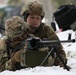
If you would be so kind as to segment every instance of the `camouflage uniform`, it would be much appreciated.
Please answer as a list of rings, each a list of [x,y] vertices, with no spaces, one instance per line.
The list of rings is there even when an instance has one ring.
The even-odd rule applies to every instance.
[[[15,48],[22,40],[27,38],[27,35],[24,37],[22,38],[24,39],[19,40],[19,36],[20,37],[26,33],[27,34],[26,29],[27,29],[27,25],[25,21],[24,23],[24,20],[18,16],[14,16],[10,18],[5,22],[5,27],[6,31],[5,32],[6,36],[3,36],[0,40],[0,46],[1,44],[0,49],[0,71],[2,71],[6,69],[12,70],[13,69],[14,71],[14,66],[9,59],[9,62],[8,59],[13,57],[14,52],[16,52],[15,49]],[[7,63],[8,61],[9,63],[10,64]],[[18,48],[17,51],[19,50]],[[9,50],[9,55],[8,53]],[[20,48],[21,50],[21,47]]]
[[[22,7],[21,16],[22,14],[22,17],[23,15],[25,22],[28,16],[27,14],[29,14],[32,15],[30,14],[37,15],[41,16],[41,18],[42,20],[45,14],[43,8],[43,6],[39,3],[36,1],[32,1],[34,2],[27,2],[23,8]],[[59,40],[59,39],[51,27],[48,26],[43,23],[41,23],[41,24],[33,33],[34,35],[41,38],[41,39],[46,38],[52,40]],[[67,61],[66,55],[61,44],[60,45],[58,51],[64,62],[68,62]],[[59,65],[64,67],[62,63],[57,56],[56,56],[55,60],[52,65]],[[50,62],[52,62],[51,60]]]
[[[18,39],[14,39],[19,37],[27,30],[29,30],[25,28],[28,28],[24,26],[26,25],[26,26],[28,25],[24,24],[24,21],[20,19],[16,19],[18,18],[14,19],[12,17],[9,21],[9,18],[6,22],[6,27],[5,25],[6,30],[6,34],[8,38],[12,41],[15,41],[13,42],[11,44],[13,48],[17,47],[15,46],[17,42],[18,42],[18,43],[22,41],[18,40],[20,41],[16,41]],[[53,30],[53,29],[48,26],[44,25],[46,24],[41,23],[39,27],[37,28],[33,34],[36,36],[42,38],[40,39],[46,38],[52,40],[59,40],[57,36]],[[21,14],[26,17],[24,18],[27,19],[27,13],[32,14],[38,15],[41,16],[42,19],[44,16],[45,15],[41,4],[36,1],[35,2],[31,2],[31,3],[25,5],[22,10]],[[20,57],[21,49],[15,53],[14,54],[9,61],[7,61],[4,67],[5,69],[14,70],[18,69],[20,67],[16,68],[16,66],[17,64],[15,63],[20,63]],[[64,68],[64,66],[57,56],[56,57],[54,56],[50,56],[48,59],[48,64],[45,66],[58,65],[63,66]],[[61,44],[60,45],[58,49],[58,51],[63,59],[64,63],[65,62],[67,61],[66,56]],[[49,50],[47,49],[39,49],[42,51]],[[5,54],[7,50],[5,49],[0,49],[1,50],[5,50]],[[30,33],[28,32],[30,31],[26,32],[26,33]],[[1,47],[4,47],[4,43],[3,46]],[[11,21],[13,22],[10,22]],[[19,22],[20,21],[22,22]],[[25,47],[26,49],[26,46]]]
[[[33,34],[36,36],[41,38],[42,39],[46,38],[50,40],[59,40],[59,39],[55,33],[52,28],[42,23],[38,28]],[[58,50],[58,51],[60,55],[63,59],[66,63],[66,60],[67,62],[66,55],[61,44],[60,45],[60,46]],[[57,57],[56,56],[55,62],[51,65],[60,65],[61,63],[60,59]],[[52,61],[51,60],[51,62],[52,62]]]

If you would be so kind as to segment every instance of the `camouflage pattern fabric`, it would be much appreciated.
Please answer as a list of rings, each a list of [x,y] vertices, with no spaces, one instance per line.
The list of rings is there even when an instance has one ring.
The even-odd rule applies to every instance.
[[[9,37],[5,38],[5,37],[2,37],[2,39],[0,41],[1,46],[0,46],[0,72],[4,71],[4,70],[13,70],[13,71],[19,69],[19,67],[16,66],[17,65],[20,66],[20,68],[23,68],[20,66],[20,64],[17,64],[15,65],[15,63],[19,62],[18,60],[19,60],[19,53],[20,51],[17,52],[16,50],[20,50],[24,48],[20,46],[20,47],[17,49],[18,45],[17,44],[21,43],[21,41],[14,41],[14,42],[10,42],[10,44],[11,46],[14,50],[13,52],[11,52],[13,50],[10,48],[9,53],[11,54],[9,56],[10,56],[10,59],[8,59],[8,54],[7,54],[7,43],[6,42],[9,40],[7,39]],[[16,52],[14,52],[15,50]],[[17,43],[17,42],[19,42]],[[15,54],[16,53],[16,54]],[[15,54],[15,55],[14,54]],[[17,68],[16,68],[17,67]]]
[[[46,24],[41,24],[39,28],[33,33],[34,35],[41,38],[41,39],[46,38],[52,40],[58,40],[58,38],[54,31],[53,30],[53,29],[48,26],[44,25]],[[61,61],[58,57],[54,55],[55,56],[51,55],[48,59],[48,64],[46,66],[60,65],[61,67],[63,65],[64,66]],[[17,62],[20,62],[20,57],[19,59],[21,51],[19,51],[16,53],[15,54],[11,59],[11,63],[12,61],[13,65]],[[64,51],[61,44],[60,45],[58,51],[64,62],[66,62],[67,61],[65,52]],[[41,48],[43,49],[38,49],[41,51],[48,51],[48,48]],[[41,34],[42,35],[39,34],[40,32]],[[8,63],[9,63],[9,62],[8,61]]]
[[[6,36],[4,36],[1,38],[0,39],[0,46],[1,44],[0,49],[0,71],[2,71],[6,69],[8,68],[6,68],[7,64],[6,62],[8,62],[8,55],[7,51],[10,51],[9,54],[10,52],[9,56],[12,57],[13,56],[13,52],[12,54],[11,51],[13,49],[7,50],[9,45],[10,48],[10,46],[11,44],[11,49],[12,48],[14,48],[14,50],[17,45],[18,44],[22,41],[21,40],[19,41],[15,41],[12,39],[16,39],[16,38],[21,36],[22,35],[26,33],[24,32],[28,33],[26,32],[27,28],[27,25],[24,21],[23,19],[18,16],[12,16],[14,17],[10,17],[10,18],[6,20],[5,25],[6,32],[5,30]],[[8,44],[7,45],[8,40],[13,41],[8,43],[11,43],[10,44],[10,45]],[[10,71],[11,69],[8,65],[9,69]],[[27,38],[27,35],[26,36]],[[22,48],[22,47],[21,46],[21,48]],[[10,62],[10,64],[11,64],[11,63]]]
[[[24,22],[21,18],[15,17],[12,18],[7,20],[6,23],[6,27],[5,27],[7,32],[6,33],[7,37],[10,37],[12,39],[17,37],[15,36],[20,37],[18,36],[22,35],[22,32],[23,34],[25,30],[26,32],[26,27],[23,26],[25,26]],[[42,23],[33,34],[36,36],[42,38],[40,39],[47,38],[51,40],[58,40],[58,38],[53,30],[53,29],[48,26],[46,26],[46,25]],[[16,68],[16,64],[20,62],[20,57],[19,59],[20,53],[22,51],[19,51],[15,53],[14,54],[9,61],[6,62],[3,66],[3,67],[2,71],[6,69],[11,70],[15,70],[19,68]],[[61,65],[62,66],[63,65],[59,58],[56,56],[56,58],[52,58],[51,55],[48,59],[48,65],[45,66],[56,65]],[[2,46],[1,45],[0,50],[5,51],[2,53],[4,53],[2,57],[0,55],[0,61],[1,59],[1,58],[7,56],[7,48],[6,41],[7,39],[2,41],[2,40],[1,38],[0,43],[4,42],[3,43],[3,45],[1,44]],[[60,46],[58,50],[58,51],[60,55],[63,59],[64,61],[68,60],[66,58],[66,56],[61,44],[60,45]],[[15,44],[17,42],[13,42],[14,47],[16,47]],[[42,51],[46,49],[41,49]],[[10,29],[10,33],[8,32]],[[15,30],[16,28],[17,30]],[[17,31],[17,33],[15,32]],[[41,36],[40,34],[41,32]],[[21,48],[20,50],[22,50]]]
[[[40,39],[46,38],[52,40],[59,40],[59,39],[52,28],[48,26],[46,26],[46,25],[42,23],[33,34],[36,36],[42,38]],[[66,63],[67,60],[66,55],[61,44],[60,45],[60,46],[58,50],[59,53],[62,58]],[[56,57],[54,63],[56,65],[60,65],[62,63],[58,57]]]
[[[26,20],[26,16],[28,12],[31,16],[31,14],[41,16],[45,17],[44,16],[44,12],[43,14],[44,10],[43,12],[43,6],[39,3],[36,1],[32,2],[30,2],[26,3],[21,12],[21,16],[22,14],[25,18],[25,22]],[[52,28],[42,23],[35,31],[33,34],[38,37],[42,39],[45,38],[52,40],[59,40],[59,39],[55,33]],[[64,62],[66,62],[67,61],[65,52],[64,51],[61,44],[60,45],[58,51]],[[61,65],[62,63],[58,57],[56,56],[54,63],[54,65]],[[50,59],[50,58],[49,57],[49,59]]]
[[[5,31],[6,35],[7,36],[11,39],[13,39],[17,37],[20,37],[27,29],[27,25],[26,21],[25,23],[23,19],[18,16],[14,16],[10,18],[5,22],[5,26],[6,32]]]
[[[5,35],[4,37],[0,39],[0,72],[6,69],[3,67],[5,67],[5,63],[8,59],[7,56],[8,58],[7,53],[7,47],[6,43],[7,37]]]
[[[23,14],[27,13],[34,15],[32,14],[37,15],[44,17],[45,14],[43,8],[42,4],[41,4],[37,1],[29,1],[31,2],[26,2],[23,8],[22,7],[21,15],[25,15]]]
[[[48,26],[44,25],[46,24],[41,24],[37,30],[33,33],[34,35],[41,38],[41,39],[46,38],[52,40],[58,40],[59,39],[53,30],[53,29]],[[58,57],[59,56],[53,56],[51,55],[48,59],[48,64],[45,66],[50,66],[57,65],[55,66],[59,65],[62,66],[63,65],[64,66],[61,61]],[[64,51],[61,44],[60,45],[58,51],[64,62],[66,62],[67,61],[65,52]],[[20,62],[19,56],[20,56],[21,51],[19,51],[16,53],[15,54],[11,59],[12,63],[15,64],[16,62]],[[47,48],[44,48],[40,49],[40,51],[47,51],[49,49]],[[41,34],[42,35],[39,34],[40,32]]]

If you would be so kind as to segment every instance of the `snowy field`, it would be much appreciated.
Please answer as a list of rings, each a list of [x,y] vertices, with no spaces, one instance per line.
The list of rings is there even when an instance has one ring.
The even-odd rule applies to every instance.
[[[19,70],[12,72],[14,71],[8,71],[6,70],[0,73],[0,75],[76,75],[76,42],[74,43],[62,43],[63,46],[66,53],[68,59],[68,63],[66,63],[70,66],[71,66],[72,69],[69,71],[65,70],[67,69],[63,70],[65,69],[58,67],[60,66],[55,67],[57,66],[49,67],[40,67],[38,66],[34,68],[28,68]],[[68,34],[71,33],[72,35],[72,37],[70,38],[75,39],[75,32],[72,31],[72,30],[68,30],[63,32],[57,33],[57,34],[61,41],[62,40],[67,40],[68,38]]]

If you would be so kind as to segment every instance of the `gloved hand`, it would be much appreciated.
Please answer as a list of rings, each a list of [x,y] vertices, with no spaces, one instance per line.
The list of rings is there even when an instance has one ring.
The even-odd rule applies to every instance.
[[[67,68],[68,71],[70,71],[71,67],[67,65],[66,66],[66,67],[61,63],[60,62],[60,67],[63,67],[65,70]]]

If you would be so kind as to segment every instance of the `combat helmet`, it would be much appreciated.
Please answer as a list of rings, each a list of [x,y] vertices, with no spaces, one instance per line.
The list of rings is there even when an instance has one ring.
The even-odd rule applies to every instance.
[[[43,5],[40,3],[36,1],[29,1],[31,2],[26,2],[26,3],[23,7],[21,13],[21,15],[26,17],[27,14],[32,14],[41,16],[42,20],[45,14],[43,9]]]
[[[16,37],[20,37],[23,33],[24,35],[24,31],[25,33],[27,29],[27,24],[21,17],[17,16],[12,16],[14,17],[10,17],[10,18],[6,20],[5,25],[5,29],[6,31],[5,32],[6,36],[12,40],[16,38]]]

